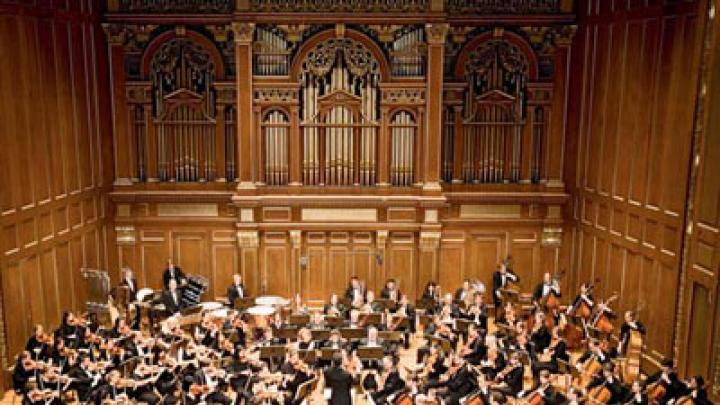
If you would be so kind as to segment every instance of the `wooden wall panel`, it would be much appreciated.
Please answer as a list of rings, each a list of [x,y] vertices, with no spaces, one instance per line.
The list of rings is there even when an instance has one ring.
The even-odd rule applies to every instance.
[[[698,11],[702,1],[675,2],[671,5],[656,5],[637,2],[591,0],[579,2],[578,13],[579,30],[573,42],[567,160],[565,178],[573,203],[568,212],[579,233],[571,251],[574,291],[581,282],[599,280],[596,296],[606,297],[615,292],[623,293],[615,308],[619,311],[636,308],[642,303],[646,309],[640,314],[648,327],[648,352],[653,360],[673,355],[674,318],[677,306],[675,297],[670,294],[678,286],[685,202],[688,180],[699,47]]]
[[[0,62],[0,162],[0,270],[4,292],[3,299],[4,328],[7,338],[7,351],[3,351],[3,365],[20,350],[34,323],[41,323],[50,328],[56,328],[61,309],[82,310],[85,303],[84,282],[79,273],[82,267],[108,269],[114,261],[114,251],[106,252],[107,226],[112,219],[102,201],[112,182],[111,162],[103,159],[112,149],[109,121],[108,81],[104,48],[98,38],[102,33],[94,1],[85,0],[78,2],[0,2],[0,49],[6,50]]]

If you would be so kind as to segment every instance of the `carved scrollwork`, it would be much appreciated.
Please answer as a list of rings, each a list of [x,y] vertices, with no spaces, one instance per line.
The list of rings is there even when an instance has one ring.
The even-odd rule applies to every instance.
[[[268,12],[422,12],[428,9],[429,0],[294,0],[290,1],[286,0],[251,0],[251,7],[253,11]]]
[[[556,13],[560,12],[560,0],[504,0],[500,1],[494,0],[445,0],[445,7],[446,11],[452,14],[527,14]]]
[[[399,105],[416,104],[421,105],[425,103],[425,89],[421,88],[414,89],[402,88],[397,88],[393,89],[383,89],[382,96],[383,104]]]
[[[485,43],[470,53],[465,65],[466,75],[476,94],[483,94],[492,90],[500,90],[507,94],[515,96],[525,89],[528,78],[528,61],[524,54],[515,46],[505,41],[499,40],[493,40]]]
[[[119,0],[118,10],[122,12],[140,12],[145,13],[149,12],[158,13],[229,13],[233,11],[235,4],[235,0],[185,0],[181,1],[173,0],[155,0],[151,1],[143,0]]]
[[[255,89],[254,94],[255,103],[268,103],[272,104],[279,103],[281,104],[297,102],[298,98],[298,89]]]
[[[322,77],[328,74],[335,64],[339,54],[343,54],[345,62],[349,70],[353,75],[361,77],[371,74],[379,74],[379,65],[377,61],[370,52],[361,44],[346,38],[332,38],[321,43],[308,53],[304,63],[304,70],[311,72],[313,75]]]

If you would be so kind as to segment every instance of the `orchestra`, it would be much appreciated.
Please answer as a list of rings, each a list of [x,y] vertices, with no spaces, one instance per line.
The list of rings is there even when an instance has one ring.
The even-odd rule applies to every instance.
[[[320,397],[330,404],[571,404],[709,404],[703,376],[680,380],[671,360],[663,361],[659,371],[647,375],[639,367],[645,328],[638,316],[639,309],[625,312],[616,337],[612,303],[616,296],[596,299],[591,295],[595,284],[583,283],[575,299],[562,305],[560,278],[547,272],[531,294],[507,294],[508,287],[518,287],[519,278],[504,261],[493,276],[493,301],[497,315],[490,318],[484,287],[479,281],[466,279],[460,287],[443,294],[439,284],[430,281],[417,301],[412,302],[395,279],[388,279],[378,295],[357,277],[353,277],[343,295],[332,294],[320,308],[303,301],[300,295],[266,306],[244,308],[238,299],[251,299],[240,275],[235,275],[221,303],[188,307],[182,293],[191,278],[169,261],[163,277],[168,286],[156,295],[154,304],[165,311],[157,323],[142,323],[137,297],[139,289],[130,269],[124,269],[119,285],[128,290],[127,317],[119,317],[110,325],[101,325],[95,315],[64,313],[60,324],[51,334],[38,324],[13,369],[13,386],[27,404],[61,404],[73,400],[98,404],[144,403],[151,404],[299,404]]]

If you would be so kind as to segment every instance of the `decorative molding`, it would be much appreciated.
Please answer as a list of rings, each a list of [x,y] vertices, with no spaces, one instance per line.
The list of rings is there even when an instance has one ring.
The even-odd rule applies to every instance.
[[[500,1],[494,0],[445,0],[445,10],[450,14],[478,14],[482,15],[495,14],[511,15],[528,14],[561,13],[560,0],[504,0]]]
[[[237,22],[232,22],[232,28],[234,35],[234,42],[242,44],[252,44],[255,28],[255,23]]]
[[[297,103],[299,90],[295,88],[256,88],[254,91],[254,103],[267,103],[271,104],[284,103]]]
[[[384,249],[387,242],[388,234],[389,236],[389,231],[385,230],[380,230],[376,232],[376,244],[378,249]]]
[[[196,0],[188,1],[166,0],[155,0],[151,1],[143,0],[114,0],[110,9],[116,11],[127,13],[193,13],[198,14],[231,13],[235,7],[235,0]]]
[[[389,105],[403,105],[412,104],[425,105],[425,88],[384,88],[382,91],[382,103]]]
[[[312,13],[325,12],[376,12],[380,13],[387,12],[422,12],[428,10],[429,0],[296,0],[292,1],[282,0],[251,0],[251,10],[257,12],[308,12]]]
[[[136,242],[136,231],[134,226],[115,226],[116,238],[116,245],[134,245]]]
[[[259,248],[259,231],[238,231],[236,235],[238,243],[239,248]]]
[[[301,219],[306,222],[310,221],[329,222],[339,221],[358,222],[373,222],[377,221],[377,210],[370,208],[304,208],[301,212]]]
[[[297,248],[297,249],[301,248],[302,240],[302,231],[300,230],[291,230],[290,229],[289,234],[290,241],[292,248]]]
[[[562,242],[562,235],[563,231],[561,227],[544,227],[542,232],[541,239],[541,245],[545,247],[557,247],[561,246]]]
[[[442,233],[439,231],[425,231],[420,233],[420,240],[419,245],[420,249],[424,251],[431,250],[435,250],[439,248]]]
[[[486,219],[509,218],[520,218],[522,215],[522,205],[513,205],[479,204],[477,205],[461,205],[460,210],[459,217],[465,219]]]
[[[189,204],[167,203],[157,204],[157,216],[162,217],[172,216],[189,217],[218,217],[218,208],[217,204]]]
[[[430,24],[426,24],[425,28],[427,36],[427,43],[431,45],[444,45],[446,40],[447,34],[449,30],[449,24],[445,23],[434,23]]]

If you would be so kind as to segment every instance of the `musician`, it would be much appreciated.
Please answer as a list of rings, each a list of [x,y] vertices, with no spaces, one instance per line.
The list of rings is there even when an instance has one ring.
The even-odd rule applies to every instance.
[[[505,368],[506,364],[506,360],[503,352],[500,352],[496,345],[492,345],[485,343],[488,348],[486,357],[482,360],[480,364],[482,373],[486,375],[489,379],[494,380],[497,374]]]
[[[473,391],[475,383],[471,373],[468,369],[465,360],[460,356],[456,355],[451,357],[451,364],[446,373],[440,377],[440,388],[437,392],[443,397],[446,405],[459,405],[461,399],[465,397]]]
[[[339,349],[341,350],[345,348],[346,341],[344,342],[341,334],[338,329],[333,329],[330,333],[329,339],[323,343],[323,347],[328,348],[335,349]]]
[[[523,379],[524,369],[518,352],[513,352],[510,356],[508,364],[502,371],[495,376],[495,380],[497,384],[493,386],[494,389],[503,393],[503,394],[515,397],[523,390]]]
[[[533,295],[533,300],[536,305],[539,305],[540,301],[550,296],[551,294],[557,298],[561,297],[561,292],[559,283],[557,279],[554,279],[550,273],[546,272],[543,277],[543,282],[539,283],[534,290]]]
[[[381,289],[380,297],[383,299],[390,300],[396,303],[398,302],[400,296],[400,292],[397,286],[396,280],[391,278],[386,281],[385,287]]]
[[[608,363],[603,366],[602,373],[593,377],[586,390],[590,391],[595,387],[602,386],[610,390],[611,396],[607,403],[612,404],[621,403],[623,399],[627,397],[628,393],[627,389],[615,374],[613,368],[612,364]]]
[[[497,270],[493,273],[493,293],[494,307],[497,309],[502,307],[502,302],[503,296],[502,290],[506,288],[511,283],[519,283],[520,280],[518,276],[503,263],[503,264],[497,266]]]
[[[473,324],[468,325],[468,334],[467,341],[462,348],[458,350],[460,355],[470,364],[475,365],[479,365],[483,358],[486,356],[487,348],[484,343],[484,336],[480,334],[480,332],[474,323]]]
[[[540,353],[549,346],[552,338],[548,329],[546,322],[546,316],[544,312],[537,311],[534,315],[534,322],[532,322],[532,329],[530,333],[531,348],[533,352]]]
[[[674,362],[670,359],[666,359],[661,364],[661,369],[647,378],[644,382],[644,386],[645,388],[657,382],[662,385],[665,391],[664,396],[660,400],[660,404],[664,405],[681,396],[685,392],[686,387],[679,379],[674,369]]]
[[[627,350],[628,345],[630,340],[630,336],[633,331],[637,332],[644,336],[646,332],[645,326],[639,321],[637,320],[635,315],[633,311],[626,311],[624,315],[624,321],[620,328],[620,333],[618,347],[618,351],[621,355],[625,355]]]
[[[242,275],[236,273],[233,276],[233,282],[227,289],[227,294],[228,304],[232,309],[236,300],[244,298],[248,295],[242,280]]]
[[[487,325],[488,317],[487,310],[487,306],[484,301],[484,294],[477,292],[473,293],[473,304],[466,310],[464,318],[472,321],[477,326],[482,330],[487,331],[488,329]]]
[[[218,388],[221,386],[217,376],[220,374],[216,368],[209,364],[208,359],[202,359],[201,362],[206,363],[196,371],[194,375],[194,383],[202,387],[207,387],[209,393],[207,396],[207,402],[212,403],[218,403],[226,405],[229,405],[233,402]]]
[[[377,391],[371,393],[371,396],[375,404],[385,404],[389,397],[398,393],[405,388],[406,383],[401,377],[398,371],[397,366],[399,359],[393,355],[387,355],[383,357],[382,364],[382,374],[379,382]]]
[[[166,268],[163,273],[163,284],[165,289],[168,289],[171,280],[174,280],[178,286],[182,286],[186,284],[186,277],[182,270],[173,263],[172,259],[168,259],[167,262]]]
[[[538,383],[527,391],[522,391],[516,396],[519,398],[531,399],[535,395],[539,395],[543,400],[545,404],[554,404],[558,403],[558,395],[551,383],[550,378],[550,372],[544,369],[540,374]]]
[[[467,397],[470,398],[479,398],[482,404],[490,404],[492,394],[491,389],[491,385],[484,373],[478,373],[476,379],[477,388]]]
[[[580,292],[573,301],[572,305],[568,306],[567,311],[567,315],[572,316],[576,316],[575,312],[583,301],[591,311],[595,307],[595,302],[592,293],[592,286],[587,283],[582,283],[580,286]]]
[[[596,339],[590,339],[588,350],[576,361],[576,367],[581,373],[585,363],[593,356],[599,363],[603,365],[609,363],[611,359],[607,352],[603,349],[601,343]]]
[[[73,380],[71,387],[77,391],[80,401],[85,403],[89,399],[91,392],[97,388],[102,376],[93,369],[94,365],[90,357],[85,355],[79,362],[79,364],[71,368],[68,373],[69,377]]]
[[[447,323],[451,323],[455,319],[459,318],[461,314],[459,306],[454,302],[453,295],[450,293],[446,293],[443,299],[440,311],[442,321]]]
[[[39,366],[32,360],[30,352],[26,350],[19,355],[16,362],[12,377],[13,383],[13,388],[15,392],[25,394],[28,392],[27,388],[27,384],[31,377],[35,376],[36,370]]]
[[[469,279],[465,279],[463,282],[462,287],[458,288],[455,293],[454,299],[457,301],[465,301],[466,298],[470,297],[473,293],[471,286],[471,283]]]
[[[578,389],[574,387],[570,387],[566,395],[566,400],[560,404],[563,405],[583,405],[584,401],[582,398],[582,393]]]
[[[359,278],[355,276],[353,276],[350,281],[350,284],[346,290],[345,294],[345,298],[351,301],[352,303],[361,302],[361,304],[364,299],[365,295],[365,291]]]
[[[51,341],[50,337],[46,335],[43,326],[40,324],[36,324],[33,329],[33,333],[27,342],[25,346],[25,350],[33,356],[35,360],[40,360],[44,358],[47,354],[48,345]]]
[[[133,275],[132,270],[128,267],[123,268],[123,277],[119,284],[119,287],[127,288],[127,300],[128,313],[132,307],[135,312],[135,316],[131,322],[133,329],[138,330],[140,329],[140,316],[141,318],[140,307],[136,304],[138,287],[137,282]]]
[[[329,316],[338,317],[344,317],[348,309],[341,303],[337,294],[332,294],[328,304],[325,304],[323,311],[325,315]]]
[[[341,366],[343,360],[341,351],[333,354],[331,366],[324,372],[325,384],[328,389],[330,389],[330,395],[329,404],[334,405],[351,405],[351,390],[353,383],[353,376]]]
[[[54,335],[56,339],[60,337],[69,348],[76,348],[79,344],[84,333],[82,330],[80,320],[75,317],[73,313],[69,311],[64,311],[62,317],[61,324],[58,329],[55,330]]]
[[[424,289],[422,294],[421,299],[427,301],[439,301],[440,297],[440,287],[433,281],[428,281]]]
[[[689,397],[694,405],[712,405],[712,402],[708,399],[704,379],[702,376],[697,375],[689,379],[686,384],[687,388],[683,395]],[[673,404],[678,401],[674,399],[668,402],[669,404]]]
[[[163,303],[167,312],[174,314],[180,311],[183,307],[182,300],[182,296],[178,288],[177,279],[169,279],[167,290],[163,294]]]
[[[369,290],[366,293],[366,297],[365,302],[360,308],[360,312],[365,314],[379,312],[384,309],[383,305],[379,302],[375,301],[375,296],[373,291]]]
[[[637,380],[632,383],[631,387],[631,391],[627,398],[623,401],[627,405],[648,405],[648,399],[647,395],[644,391],[640,381]]]

